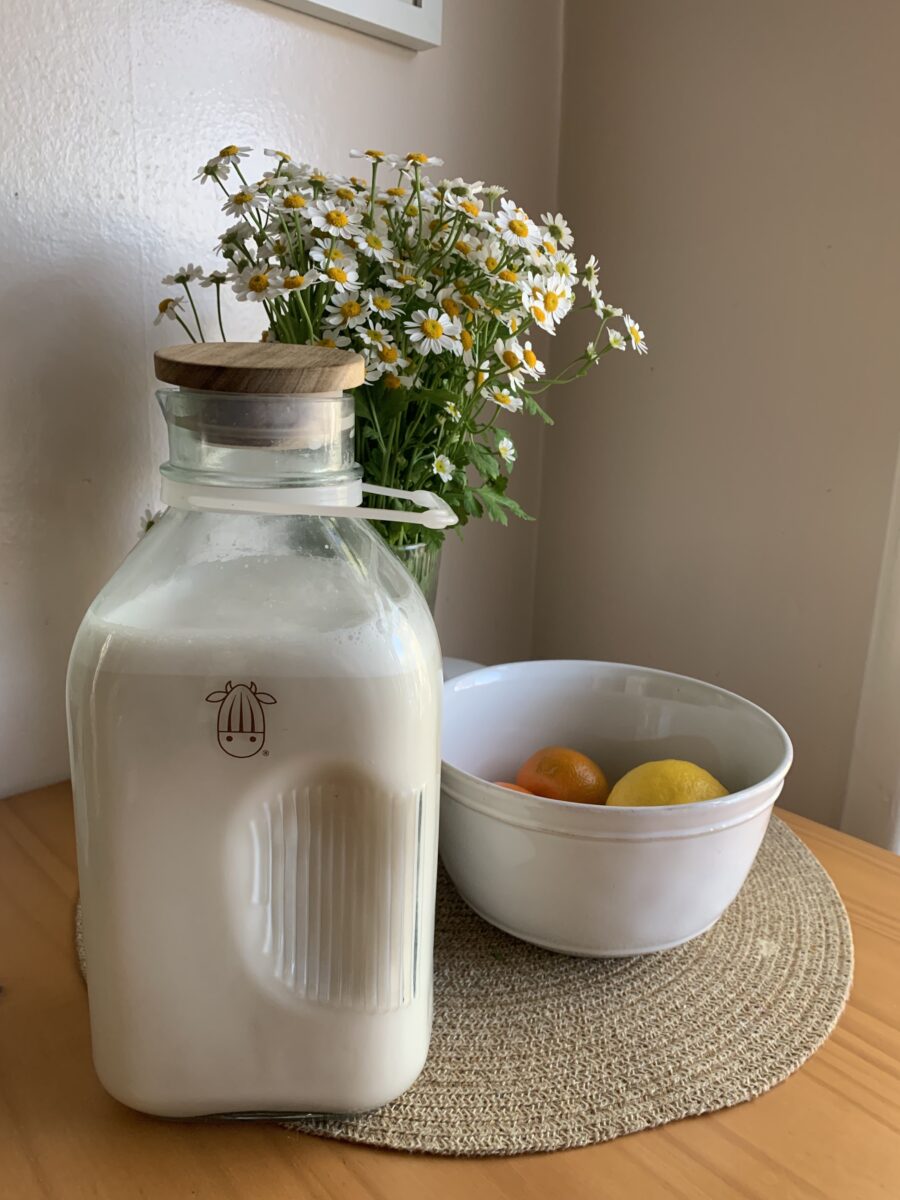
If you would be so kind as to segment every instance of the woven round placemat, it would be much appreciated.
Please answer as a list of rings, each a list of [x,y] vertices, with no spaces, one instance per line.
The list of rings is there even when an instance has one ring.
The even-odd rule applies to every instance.
[[[439,883],[435,946],[435,1003],[433,1040],[424,1073],[402,1097],[377,1111],[352,1117],[314,1117],[281,1122],[292,1130],[383,1147],[453,1156],[509,1155],[581,1146],[742,1102],[766,1091],[797,1069],[827,1038],[845,1006],[852,978],[853,950],[849,921],[833,883],[816,859],[782,821],[773,817],[755,864],[739,896],[712,930],[686,945],[661,953],[625,959],[589,960],[548,952],[517,940],[485,923],[467,907],[444,874]]]

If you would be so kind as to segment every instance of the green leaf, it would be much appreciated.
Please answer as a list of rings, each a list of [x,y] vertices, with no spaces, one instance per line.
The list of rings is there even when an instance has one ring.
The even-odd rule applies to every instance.
[[[526,412],[533,415],[539,415],[546,425],[553,425],[554,421],[531,394],[526,392],[524,395],[524,407]]]
[[[500,473],[499,463],[494,454],[484,446],[474,441],[470,446],[471,461],[484,479],[489,480],[496,479]]]

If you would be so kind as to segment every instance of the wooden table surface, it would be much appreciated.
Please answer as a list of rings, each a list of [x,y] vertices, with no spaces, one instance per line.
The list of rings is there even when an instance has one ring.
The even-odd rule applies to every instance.
[[[798,1072],[767,1094],[747,1104],[584,1149],[506,1159],[439,1159],[364,1148],[298,1135],[264,1123],[168,1122],[131,1112],[104,1094],[91,1067],[86,998],[73,955],[72,914],[77,885],[69,787],[63,783],[0,802],[0,1171],[1,1200],[132,1200],[232,1200],[369,1200],[556,1200],[622,1198],[646,1200],[740,1197],[780,1200],[790,1197],[862,1200],[900,1194],[900,858],[792,814],[782,814],[828,869],[848,906],[855,938],[856,972],[852,999],[832,1039]]]

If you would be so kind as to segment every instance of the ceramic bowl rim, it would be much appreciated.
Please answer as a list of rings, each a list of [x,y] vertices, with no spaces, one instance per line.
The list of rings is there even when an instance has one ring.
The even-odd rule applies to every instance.
[[[793,760],[793,745],[784,727],[765,709],[737,693],[695,677],[641,665],[588,659],[539,659],[516,661],[486,666],[458,676],[444,684],[444,696],[465,691],[467,687],[488,685],[491,681],[483,677],[491,673],[501,672],[503,676],[522,674],[524,669],[581,668],[585,673],[598,667],[612,668],[618,672],[633,671],[649,676],[686,683],[723,697],[740,709],[755,713],[774,731],[781,741],[783,753],[778,765],[762,779],[724,797],[678,805],[654,806],[625,806],[589,805],[534,795],[526,797],[531,808],[546,811],[548,823],[552,823],[554,814],[569,812],[583,814],[626,814],[635,821],[659,820],[663,814],[679,814],[686,820],[693,813],[703,813],[710,821],[718,815],[724,817],[767,790],[777,788],[789,771]],[[458,777],[460,783],[471,785],[484,794],[483,804],[470,803],[470,798],[454,790],[452,799],[502,821],[506,820],[505,814],[489,805],[490,800],[498,802],[520,794],[471,773],[444,758],[442,745],[442,769]],[[598,815],[598,825],[608,818]]]

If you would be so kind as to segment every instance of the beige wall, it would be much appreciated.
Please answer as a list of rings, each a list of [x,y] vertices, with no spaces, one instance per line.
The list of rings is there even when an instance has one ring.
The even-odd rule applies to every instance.
[[[757,700],[782,719],[795,740],[796,766],[783,796],[787,806],[835,824],[840,813],[870,628],[900,428],[896,356],[900,243],[897,233],[900,7],[888,0],[677,0],[647,0],[631,5],[569,0],[567,15],[560,201],[583,241],[597,243],[608,294],[643,319],[652,353],[643,363],[621,354],[555,406],[560,425],[547,437],[539,545],[534,647],[537,655],[602,657],[651,664],[708,678]]]
[[[62,685],[69,646],[83,610],[134,540],[141,511],[157,497],[156,466],[163,453],[162,423],[152,404],[151,350],[173,339],[174,325],[157,331],[149,325],[160,293],[157,278],[188,258],[210,263],[220,215],[211,191],[190,181],[198,165],[227,142],[285,146],[332,169],[349,169],[346,147],[385,143],[389,149],[425,148],[444,156],[449,173],[504,182],[526,206],[539,209],[555,200],[561,7],[557,0],[446,0],[444,46],[420,55],[257,0],[103,0],[67,5],[5,0],[0,62],[0,213],[0,654],[0,794],[67,775]],[[526,656],[530,646],[535,527],[478,529],[447,553],[440,620],[448,649],[486,658]],[[534,510],[539,483],[538,429],[522,437],[517,495]],[[540,103],[525,102],[526,81],[540,81]],[[256,323],[234,321],[234,334],[256,335]]]

